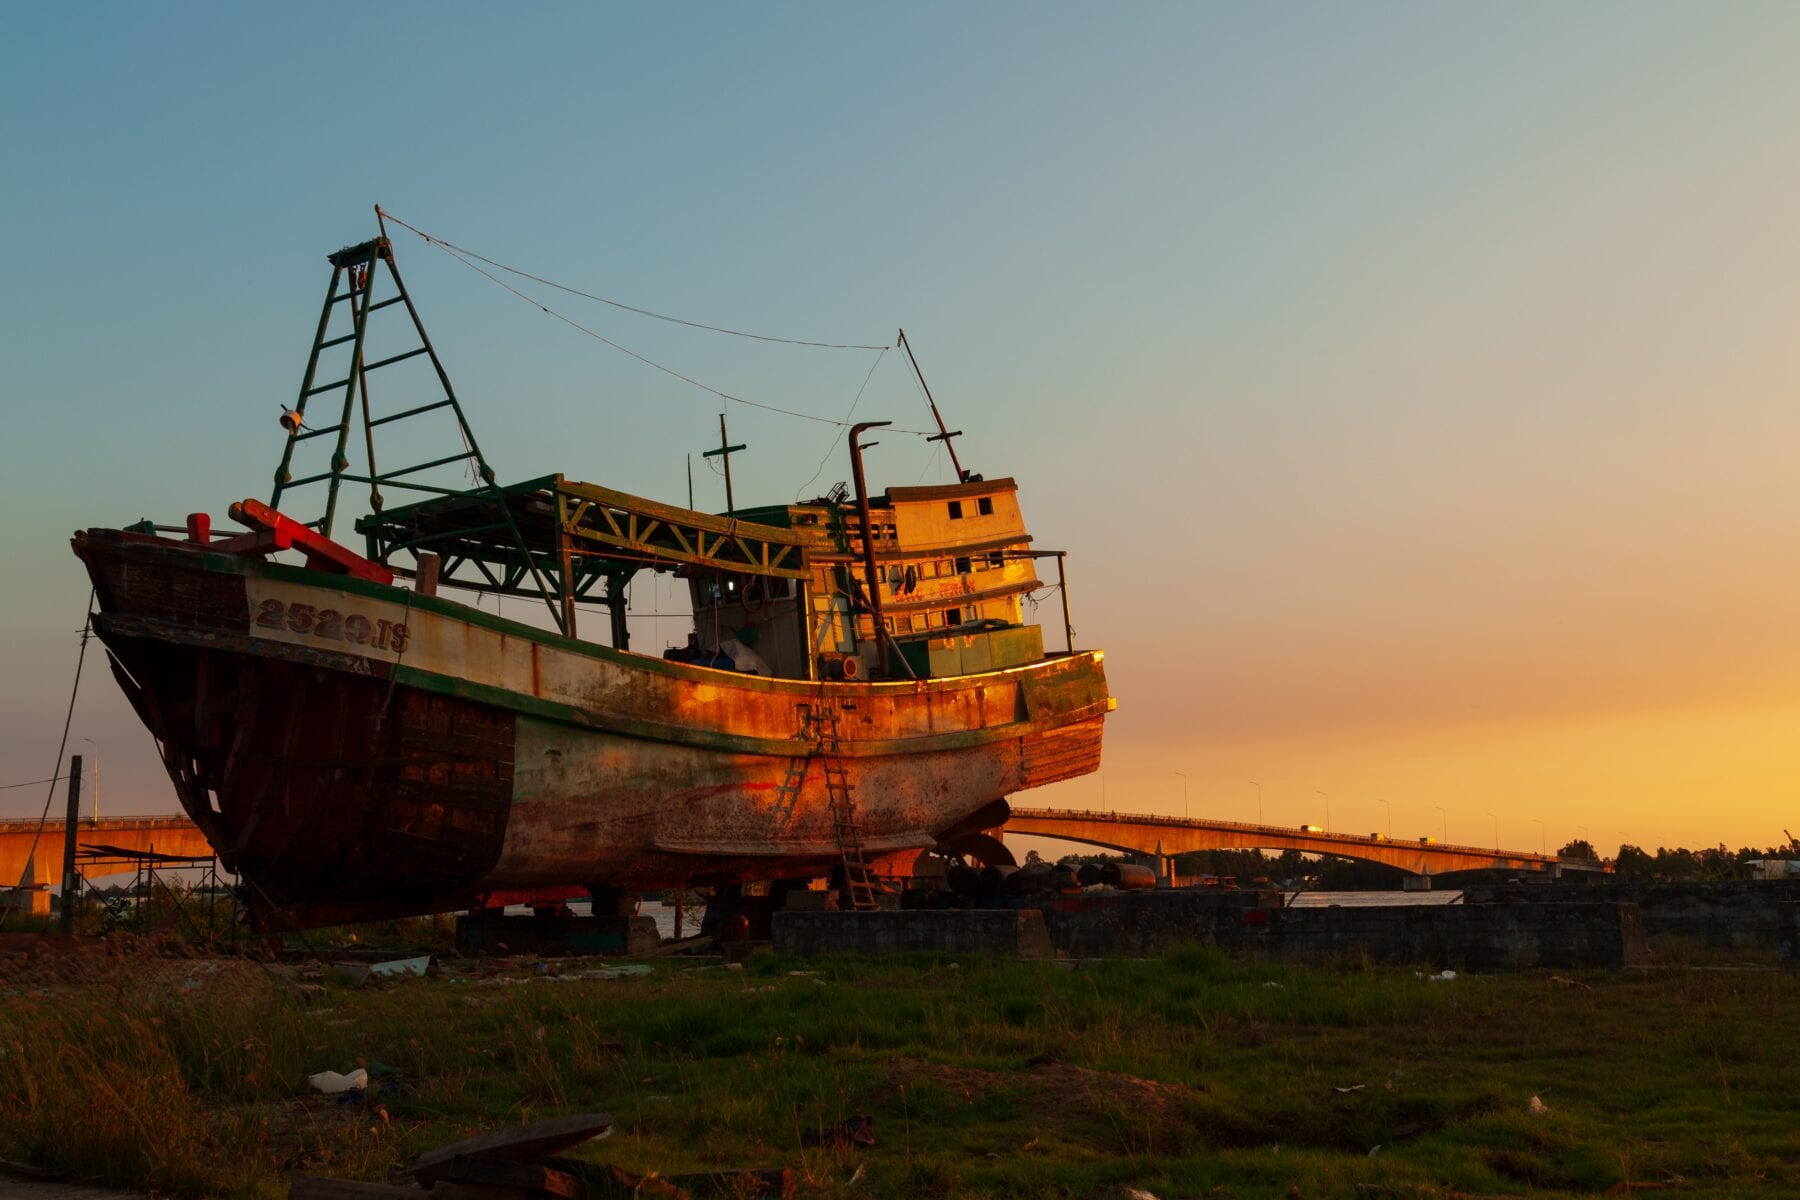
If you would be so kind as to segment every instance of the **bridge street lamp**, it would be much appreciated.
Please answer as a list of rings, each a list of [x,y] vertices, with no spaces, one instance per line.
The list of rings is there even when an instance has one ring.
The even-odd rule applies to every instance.
[[[1257,789],[1258,821],[1259,826],[1265,824],[1263,809],[1263,787],[1258,781],[1248,781],[1251,785]]]
[[[1316,790],[1316,794],[1324,798],[1324,831],[1329,833],[1331,825],[1329,802],[1329,797],[1327,793],[1321,790]]]
[[[97,823],[100,817],[100,774],[101,760],[99,743],[92,738],[85,737],[81,740],[94,746],[93,795],[90,819],[91,823]]]
[[[1386,811],[1386,819],[1387,837],[1391,842],[1392,836],[1392,820],[1391,805],[1389,801],[1378,798],[1376,802],[1383,805]]]
[[[1496,853],[1499,853],[1500,847],[1500,841],[1498,833],[1497,820],[1497,815],[1489,811],[1486,815],[1489,815],[1493,822],[1495,849]]]
[[[1447,817],[1445,807],[1434,805],[1433,808],[1440,814],[1441,824],[1440,828],[1441,832],[1441,839],[1443,843],[1448,843],[1447,830]]]
[[[1545,822],[1540,819],[1533,818],[1533,821],[1540,826],[1540,855],[1547,855],[1547,846]]]
[[[1184,820],[1189,819],[1189,808],[1188,777],[1185,772],[1176,771],[1174,773],[1182,779],[1184,811]]]

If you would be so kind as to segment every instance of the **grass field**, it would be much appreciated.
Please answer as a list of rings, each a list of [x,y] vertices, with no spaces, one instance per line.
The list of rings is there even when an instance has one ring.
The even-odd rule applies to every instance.
[[[421,1149],[508,1123],[579,1110],[612,1112],[617,1132],[582,1155],[641,1173],[789,1165],[816,1196],[1123,1196],[1128,1186],[1162,1197],[1589,1195],[1672,1183],[1683,1195],[1800,1195],[1800,976],[1761,970],[1677,969],[1563,976],[1538,972],[1429,981],[1408,970],[1271,966],[1189,949],[1160,960],[1069,964],[930,959],[798,961],[758,955],[738,970],[660,962],[648,977],[581,980],[596,963],[450,968],[440,977],[356,990],[243,961],[83,957],[76,967],[0,965],[0,1153],[100,1181],[190,1196],[279,1197],[295,1172],[377,1179]],[[377,1079],[360,1105],[310,1092],[307,1074],[361,1064]],[[814,1149],[808,1138],[856,1113],[873,1117],[876,1147]]]

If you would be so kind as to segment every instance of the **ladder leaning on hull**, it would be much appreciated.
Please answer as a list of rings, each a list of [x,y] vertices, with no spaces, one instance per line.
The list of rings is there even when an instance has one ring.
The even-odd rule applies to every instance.
[[[795,810],[812,763],[817,758],[824,776],[836,843],[839,849],[843,881],[841,897],[852,911],[871,911],[877,908],[875,877],[862,847],[860,818],[842,756],[837,712],[823,705],[801,705],[803,738],[812,742],[808,754],[790,759],[772,814],[778,825],[785,825]]]

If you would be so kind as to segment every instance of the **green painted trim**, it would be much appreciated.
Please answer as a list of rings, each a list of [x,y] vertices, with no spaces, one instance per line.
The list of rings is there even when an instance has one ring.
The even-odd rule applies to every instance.
[[[564,636],[436,596],[424,596],[403,587],[238,556],[140,544],[123,548],[126,554],[154,554],[180,566],[340,591],[426,612],[546,646],[629,668],[696,682],[792,696],[798,699],[834,698],[849,699],[888,692],[957,691],[992,680],[1081,672],[1070,664],[1083,659],[1096,663],[1104,652],[1088,650],[985,673],[932,680],[837,683],[760,676],[695,667],[652,656],[636,654]]]
[[[190,627],[163,620],[122,614],[101,614],[96,621],[102,632],[296,662],[376,679],[390,678],[396,683],[566,725],[664,743],[771,757],[796,757],[813,754],[812,742],[752,737],[596,711],[399,664],[236,633]],[[910,738],[845,740],[840,749],[847,758],[893,757],[978,747],[1027,736],[1106,715],[1105,697],[1078,707],[1059,710],[1048,708],[1042,718]],[[1027,708],[1036,706],[1028,695]]]

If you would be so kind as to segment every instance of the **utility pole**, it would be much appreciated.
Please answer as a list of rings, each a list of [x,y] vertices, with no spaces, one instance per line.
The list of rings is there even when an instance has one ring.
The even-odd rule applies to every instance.
[[[1263,786],[1258,781],[1246,781],[1257,789],[1258,825],[1265,825],[1263,807]]]
[[[75,863],[81,793],[82,759],[80,755],[72,755],[70,764],[63,853],[61,931],[66,934],[72,933],[74,926],[74,907],[78,884]]]
[[[735,508],[730,461],[730,454],[747,449],[744,444],[731,445],[728,440],[725,414],[721,412],[719,418],[721,442],[719,449],[704,452],[703,457],[723,457],[724,474],[727,498],[727,517],[735,516]]]

